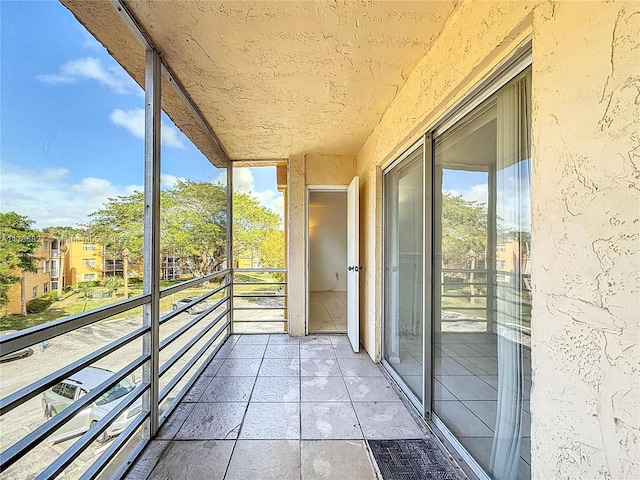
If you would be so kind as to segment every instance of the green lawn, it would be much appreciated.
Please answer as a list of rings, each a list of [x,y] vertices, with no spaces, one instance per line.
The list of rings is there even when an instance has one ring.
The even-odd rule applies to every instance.
[[[0,331],[7,330],[20,330],[91,310],[123,300],[115,296],[111,298],[84,300],[82,292],[75,292],[64,296],[62,300],[54,302],[51,306],[41,313],[29,314],[25,317],[18,315],[7,315],[0,318]],[[191,288],[161,299],[160,304],[161,311],[171,310],[173,301],[188,296],[199,296],[216,287],[215,282],[206,287],[199,287]],[[109,318],[105,321],[134,316],[142,314],[142,307],[138,307]],[[134,297],[142,294],[142,285],[134,285],[129,288],[129,296]],[[161,288],[179,283],[182,281],[161,281]],[[103,287],[96,287],[95,290],[103,290]],[[221,292],[213,297],[220,298]],[[118,289],[120,294],[122,289]]]

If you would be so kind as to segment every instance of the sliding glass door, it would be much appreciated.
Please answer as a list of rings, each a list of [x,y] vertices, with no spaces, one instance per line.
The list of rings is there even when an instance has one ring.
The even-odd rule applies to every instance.
[[[529,400],[530,372],[530,243],[530,71],[526,71],[505,86],[449,129],[435,137],[434,194],[434,255],[438,271],[434,278],[434,393],[433,412],[484,469],[496,479],[526,478],[529,474],[530,426]]]
[[[423,400],[424,365],[423,270],[423,205],[424,191],[423,146],[419,145],[386,173],[384,186],[386,234],[385,239],[385,272],[384,276],[385,294],[384,301],[385,321],[384,342],[385,360],[398,380],[404,384],[411,398],[421,407]]]
[[[423,146],[419,147],[384,172],[384,363],[418,406],[447,435],[464,450],[483,471],[496,480],[530,478],[530,425],[529,392],[531,384],[531,202],[531,72],[530,67],[445,126],[436,128],[426,144],[427,171],[423,171]]]

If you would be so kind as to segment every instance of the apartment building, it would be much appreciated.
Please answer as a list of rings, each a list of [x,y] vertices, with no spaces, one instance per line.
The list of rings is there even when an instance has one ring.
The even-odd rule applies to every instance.
[[[58,288],[56,282],[58,277],[57,258],[57,241],[49,234],[40,234],[40,244],[33,254],[37,259],[37,272],[24,272],[20,273],[21,281],[13,285],[8,292],[8,302],[6,306],[6,314],[21,314],[22,299],[27,302]]]

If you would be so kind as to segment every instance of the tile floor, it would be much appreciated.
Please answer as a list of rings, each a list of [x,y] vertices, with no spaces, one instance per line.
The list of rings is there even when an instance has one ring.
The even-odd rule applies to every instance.
[[[366,442],[370,439],[402,439],[425,438],[427,434],[422,425],[416,422],[377,365],[363,352],[354,355],[345,335],[316,335],[300,339],[281,335],[236,335],[229,338],[128,474],[128,479],[295,479],[299,480],[328,479],[372,480],[377,478]]]
[[[326,292],[309,292],[309,331],[315,333],[327,333],[346,332],[347,328],[347,291],[328,291]]]
[[[434,349],[434,411],[460,441],[485,469],[489,470],[498,408],[498,368],[497,337],[494,333],[463,331],[453,331],[436,334]],[[419,392],[422,387],[422,336],[405,335],[400,336],[400,354],[397,360],[389,362],[413,391]],[[524,371],[521,422],[521,439],[518,480],[530,479],[530,430],[531,418],[529,404],[529,393],[531,385],[531,351],[528,344],[522,344],[522,367]]]

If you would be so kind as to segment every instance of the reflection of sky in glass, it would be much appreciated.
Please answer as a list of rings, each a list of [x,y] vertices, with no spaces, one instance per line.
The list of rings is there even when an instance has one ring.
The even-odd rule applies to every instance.
[[[530,232],[531,222],[530,179],[530,160],[526,159],[518,163],[509,166],[498,171],[496,180],[497,186],[497,221],[499,229]]]
[[[497,206],[498,226],[503,229],[529,232],[531,223],[530,178],[530,160],[527,159],[498,171],[496,180],[497,186]],[[443,169],[442,180],[442,190],[462,197],[466,200],[488,203],[488,193],[487,172],[447,169]]]

